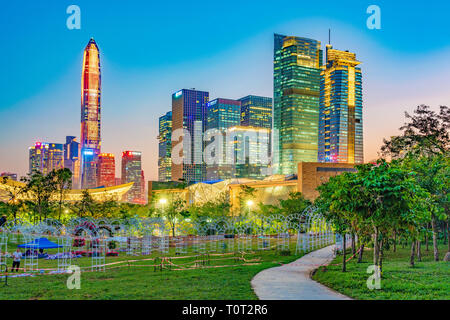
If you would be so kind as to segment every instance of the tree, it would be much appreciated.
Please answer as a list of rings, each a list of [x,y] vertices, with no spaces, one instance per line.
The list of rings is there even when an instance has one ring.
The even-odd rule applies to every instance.
[[[288,199],[282,200],[280,200],[280,205],[281,213],[284,215],[289,215],[297,213],[301,213],[312,204],[311,201],[307,200],[303,195],[301,192],[293,192],[289,193]]]
[[[14,221],[15,221],[17,217],[17,213],[19,209],[23,204],[22,200],[19,199],[19,196],[24,192],[24,188],[18,184],[16,183],[11,183],[13,184],[8,183],[9,177],[3,177],[0,179],[0,183],[9,185],[9,187],[6,192],[7,193],[8,201],[6,202],[7,210],[8,211],[12,212]]]
[[[438,262],[439,256],[437,239],[438,237],[438,221],[449,220],[450,214],[448,208],[449,147],[450,141],[449,131],[450,125],[450,108],[441,105],[439,113],[432,111],[428,106],[420,105],[414,111],[413,115],[405,113],[407,122],[399,129],[403,131],[402,135],[393,137],[389,140],[384,140],[384,144],[381,149],[382,156],[389,157],[394,159],[403,158],[405,167],[417,173],[417,181],[430,195],[431,204],[430,208],[431,214],[431,224],[433,235],[434,259]]]
[[[23,191],[31,195],[32,200],[31,200],[34,205],[35,211],[38,215],[39,220],[42,220],[42,216],[46,219],[49,209],[50,201],[52,196],[56,190],[56,184],[54,180],[51,175],[43,175],[39,170],[34,170],[25,177],[21,179],[26,185]]]
[[[82,193],[82,199],[73,203],[72,208],[73,211],[76,212],[77,216],[81,218],[88,215],[88,214],[93,215],[93,212],[95,212],[94,206],[96,205],[95,201],[87,190],[83,190]]]
[[[62,210],[62,206],[66,195],[69,190],[71,189],[72,185],[72,173],[69,169],[65,168],[57,170],[55,170],[50,173],[51,177],[54,181],[56,186],[58,197],[58,220],[61,220]]]

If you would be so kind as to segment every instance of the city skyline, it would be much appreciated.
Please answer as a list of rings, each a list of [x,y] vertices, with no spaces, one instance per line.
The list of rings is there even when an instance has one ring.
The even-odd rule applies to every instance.
[[[191,53],[186,56],[186,62],[177,62],[170,66],[165,62],[153,72],[144,66],[142,72],[136,69],[141,61],[133,66],[130,61],[134,55],[123,55],[121,65],[115,57],[111,39],[91,28],[85,22],[81,31],[75,36],[66,30],[70,44],[63,44],[65,48],[78,46],[78,51],[70,56],[62,55],[60,60],[46,62],[53,74],[58,66],[58,76],[52,77],[50,71],[41,84],[34,84],[35,88],[30,88],[27,78],[23,86],[30,89],[20,99],[13,89],[8,91],[9,95],[1,99],[0,116],[8,118],[23,114],[23,119],[14,119],[13,124],[7,124],[1,129],[0,142],[7,151],[0,156],[0,170],[24,175],[28,168],[26,149],[37,141],[53,141],[62,142],[65,136],[77,135],[77,109],[79,90],[79,71],[72,70],[71,62],[80,63],[80,49],[93,34],[101,48],[102,70],[108,73],[105,86],[102,105],[107,105],[103,120],[105,126],[102,130],[103,148],[118,157],[123,150],[141,150],[143,154],[143,168],[149,180],[157,180],[157,157],[151,156],[157,154],[157,120],[170,106],[169,95],[180,87],[193,88],[210,92],[210,99],[223,96],[236,99],[247,94],[271,96],[272,40],[273,33],[279,33],[310,37],[326,43],[329,24],[307,21],[298,23],[287,17],[286,24],[268,25],[241,37],[238,44],[225,42],[223,49],[205,47],[206,52],[212,52],[212,57],[205,57],[205,53],[198,53],[198,59]],[[364,106],[364,159],[369,161],[376,157],[376,153],[384,137],[397,133],[398,123],[403,123],[403,110],[411,110],[420,103],[430,104],[435,108],[440,104],[449,104],[449,100],[442,88],[450,68],[448,62],[443,58],[448,45],[445,41],[434,45],[420,59],[417,55],[424,48],[399,48],[390,41],[383,39],[379,34],[390,33],[389,24],[383,24],[383,29],[379,31],[365,30],[364,22],[365,18],[363,5],[360,9],[360,25],[354,34],[356,22],[352,21],[347,25],[335,24],[343,28],[332,27],[332,44],[343,51],[347,49],[357,53],[364,66]],[[221,60],[226,67],[232,66],[226,77],[235,76],[239,65],[244,84],[240,90],[228,81],[208,83],[201,79],[208,70],[213,74],[217,66],[216,60]],[[130,89],[137,80],[151,87],[157,79],[162,83],[146,93],[140,86],[130,92],[131,100],[124,106],[124,98],[113,101],[119,96],[115,91],[122,85],[117,80],[127,73],[130,84],[123,83],[124,90]],[[247,56],[252,56],[261,66],[263,73],[255,71],[251,76],[246,75],[254,65],[251,61],[247,67],[242,66],[243,61],[248,62]],[[343,22],[340,11],[325,13],[329,20],[336,19]],[[120,105],[131,113],[120,118],[118,111]],[[178,74],[176,69],[182,69],[191,74],[192,78]],[[163,70],[176,75],[180,80],[170,81],[175,76],[161,75]],[[44,115],[48,122],[45,127],[37,126]],[[231,48],[238,48],[241,56],[231,53]],[[398,55],[398,51],[403,53],[401,59],[393,58],[393,52]],[[10,132],[14,132],[13,146],[9,141]],[[443,63],[439,67],[433,66],[438,58]],[[258,52],[249,49],[254,44],[258,45]],[[192,69],[200,64],[204,64],[196,71]],[[408,35],[404,39],[399,37],[399,41],[406,42]],[[435,78],[430,78],[430,74],[436,74]],[[375,48],[373,55],[368,52]],[[47,100],[51,92],[53,98]]]

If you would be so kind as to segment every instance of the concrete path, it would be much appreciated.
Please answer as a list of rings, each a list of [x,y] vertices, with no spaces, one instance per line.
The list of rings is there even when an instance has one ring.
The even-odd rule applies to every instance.
[[[310,278],[311,273],[321,265],[330,263],[333,258],[333,245],[310,253],[295,261],[285,265],[264,270],[256,275],[251,282],[253,288],[259,299],[264,300],[347,300],[351,298],[334,291]]]

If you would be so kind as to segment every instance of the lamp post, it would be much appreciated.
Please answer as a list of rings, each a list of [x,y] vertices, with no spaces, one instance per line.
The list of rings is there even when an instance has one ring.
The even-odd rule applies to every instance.
[[[251,212],[251,206],[255,203],[251,200],[248,200],[247,203],[248,208],[249,212],[249,216]]]

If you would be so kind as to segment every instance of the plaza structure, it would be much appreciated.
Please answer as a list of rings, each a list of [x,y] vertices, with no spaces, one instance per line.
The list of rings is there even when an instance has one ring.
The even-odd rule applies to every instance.
[[[134,183],[129,183],[111,187],[88,189],[86,189],[87,191],[94,200],[100,202],[112,200],[121,201],[124,196],[132,187]],[[24,188],[25,184],[21,182],[9,179],[4,183],[0,183],[0,201],[6,202],[11,200],[9,194],[14,193]],[[83,198],[83,190],[77,189],[70,189],[64,195],[64,201],[70,202],[81,201]],[[34,195],[26,192],[22,192],[16,195],[16,200],[27,200],[34,201]],[[50,200],[59,201],[58,195],[54,194]]]
[[[101,77],[100,56],[99,49],[94,39],[91,38],[84,51],[81,82],[81,174],[81,188],[93,188],[97,187],[98,169],[98,158],[101,152]]]
[[[148,187],[148,196],[150,205],[152,197],[161,198],[172,200],[178,198],[185,200],[188,205],[197,204],[203,204],[210,201],[219,201],[225,195],[231,206],[232,212],[241,209],[240,195],[244,187],[252,187],[255,191],[251,203],[255,210],[258,203],[273,205],[278,205],[280,200],[287,199],[292,192],[301,192],[308,200],[314,200],[318,195],[316,188],[323,183],[327,182],[330,177],[338,175],[344,172],[355,172],[354,164],[325,163],[310,162],[299,162],[297,166],[298,175],[284,175],[278,174],[267,176],[263,179],[235,178],[216,181],[209,181],[194,183],[184,188],[183,185],[172,182],[165,183],[149,182]]]
[[[274,39],[274,166],[275,172],[282,174],[295,174],[297,170],[297,163],[301,161],[312,162],[317,162],[318,140],[319,106],[320,84],[320,75],[322,63],[322,53],[320,41],[305,38],[275,34]]]
[[[318,156],[318,162],[345,163],[363,163],[363,142],[362,95],[362,78],[361,69],[357,66],[361,63],[356,60],[356,54],[350,52],[333,49],[331,45],[326,45],[326,65],[322,67],[320,85],[319,133]]]

